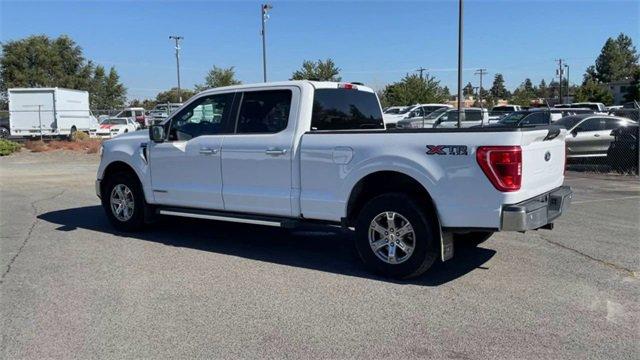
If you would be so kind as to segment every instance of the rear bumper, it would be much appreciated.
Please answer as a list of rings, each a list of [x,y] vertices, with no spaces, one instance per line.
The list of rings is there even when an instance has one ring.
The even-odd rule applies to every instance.
[[[562,186],[550,192],[517,204],[503,206],[501,218],[501,231],[522,231],[538,229],[546,225],[550,224],[564,212],[569,206],[573,197],[573,193],[569,186]]]

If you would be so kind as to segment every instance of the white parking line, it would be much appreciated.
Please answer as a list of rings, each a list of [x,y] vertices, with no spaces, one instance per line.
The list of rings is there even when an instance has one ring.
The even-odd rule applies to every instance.
[[[633,199],[640,198],[640,196],[630,196],[626,197],[623,197],[607,199],[596,199],[588,200],[573,202],[571,203],[572,205],[579,204],[589,203],[596,202],[613,201],[629,199]]]

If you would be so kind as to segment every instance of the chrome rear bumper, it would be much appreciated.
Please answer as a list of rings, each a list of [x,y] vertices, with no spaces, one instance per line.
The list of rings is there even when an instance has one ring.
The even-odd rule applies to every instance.
[[[573,194],[569,186],[562,186],[550,192],[517,204],[503,206],[501,220],[501,231],[522,231],[538,229],[552,223],[557,218],[569,207]]]

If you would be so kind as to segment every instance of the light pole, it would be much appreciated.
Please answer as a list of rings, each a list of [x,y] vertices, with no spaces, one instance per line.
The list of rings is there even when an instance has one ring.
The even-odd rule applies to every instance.
[[[463,0],[459,0],[459,7],[458,30],[458,80],[457,78],[458,86],[458,122],[457,124],[459,129],[461,126],[461,119],[464,115],[462,111],[462,70],[463,48]]]
[[[181,88],[180,79],[180,73],[179,54],[180,46],[179,44],[180,40],[185,39],[181,36],[176,35],[172,35],[168,38],[175,40],[175,52],[177,68],[178,95],[179,101],[181,104],[182,102]]]
[[[262,29],[261,33],[262,39],[262,44],[263,66],[263,76],[264,82],[267,82],[266,57],[266,25],[265,27],[266,22],[269,17],[268,11],[274,7],[269,4],[261,4],[261,15]]]
[[[567,71],[566,78],[567,83],[566,94],[567,98],[569,98],[570,92],[570,80],[569,65],[565,63],[564,66],[565,67]]]
[[[487,70],[485,69],[479,69],[474,73],[477,75],[479,75],[480,79],[478,97],[480,104],[481,109],[483,109],[482,94],[483,75],[487,75]]]

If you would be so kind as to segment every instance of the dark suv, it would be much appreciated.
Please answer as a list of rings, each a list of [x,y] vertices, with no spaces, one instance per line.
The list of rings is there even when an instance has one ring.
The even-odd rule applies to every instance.
[[[632,172],[638,174],[639,165],[638,160],[639,153],[638,149],[639,145],[639,124],[614,129],[611,134],[614,138],[609,147],[607,153],[607,162],[612,168],[614,170],[620,173]]]

